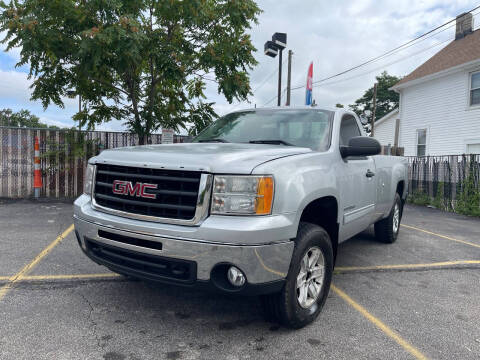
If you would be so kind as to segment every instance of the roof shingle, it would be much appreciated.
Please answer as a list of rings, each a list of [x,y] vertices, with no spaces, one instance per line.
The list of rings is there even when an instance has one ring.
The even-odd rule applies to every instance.
[[[395,87],[408,82],[414,80],[463,64],[480,59],[480,28],[472,33],[460,39],[453,41],[424,63],[396,84]]]

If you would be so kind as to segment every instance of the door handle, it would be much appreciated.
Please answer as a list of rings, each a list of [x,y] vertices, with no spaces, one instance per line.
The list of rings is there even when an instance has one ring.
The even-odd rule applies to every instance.
[[[374,176],[376,175],[374,174],[376,173],[372,172],[369,168],[366,173],[366,177],[370,178]]]

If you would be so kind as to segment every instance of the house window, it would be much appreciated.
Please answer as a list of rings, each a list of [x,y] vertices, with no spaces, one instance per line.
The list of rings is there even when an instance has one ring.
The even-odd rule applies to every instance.
[[[471,76],[470,97],[470,106],[479,105],[480,105],[480,72],[476,72],[478,73],[473,73]]]
[[[417,156],[425,156],[426,154],[426,146],[427,130],[425,129],[421,129],[417,130]]]

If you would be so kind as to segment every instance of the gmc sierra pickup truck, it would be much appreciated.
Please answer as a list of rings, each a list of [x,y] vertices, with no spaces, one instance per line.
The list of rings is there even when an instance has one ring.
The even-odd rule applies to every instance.
[[[340,109],[332,111],[315,108],[269,108],[234,112],[220,118],[202,132],[190,143],[137,146],[107,150],[89,160],[86,172],[83,195],[74,202],[74,220],[77,239],[83,252],[95,262],[126,276],[187,286],[195,286],[241,295],[261,295],[266,315],[289,327],[299,328],[313,321],[321,311],[329,291],[338,245],[374,224],[376,239],[386,243],[393,243],[398,235],[407,186],[407,170],[404,158],[377,155],[381,147],[375,139],[365,136],[360,120],[354,113]]]

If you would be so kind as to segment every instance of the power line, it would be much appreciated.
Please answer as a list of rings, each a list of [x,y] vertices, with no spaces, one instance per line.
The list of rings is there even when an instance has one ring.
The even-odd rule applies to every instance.
[[[347,72],[351,71],[368,64],[381,58],[414,42],[426,36],[447,25],[456,20],[456,17],[443,24],[417,37],[395,48],[390,50],[385,53],[367,61],[351,68],[334,75],[328,77],[314,82],[315,83],[328,80],[334,77],[340,76]],[[480,6],[478,6],[467,12],[472,12],[480,8]]]
[[[263,107],[269,104],[277,98],[277,95],[276,95],[273,97],[265,103],[261,106]]]
[[[279,68],[275,68],[275,70],[271,73],[263,80],[261,84],[256,87],[252,92],[252,94],[255,94],[258,90],[264,86],[271,77],[277,73],[278,73]],[[243,104],[246,101],[241,101],[243,102],[240,102],[231,109],[232,111],[234,110]],[[282,67],[288,59],[286,57],[282,62]],[[273,99],[277,97],[277,95],[273,98]],[[268,101],[271,102],[272,100]]]
[[[369,64],[382,58],[390,55],[394,53],[419,43],[415,41],[422,39],[422,41],[427,39],[431,37],[425,37],[430,34],[455,21],[456,17],[443,24],[413,39],[382,54],[353,67],[322,79],[312,82],[315,84],[326,81],[352,71]],[[298,85],[290,90],[295,90],[298,88],[303,88],[305,85]],[[469,11],[467,12],[472,12],[480,8],[480,5]],[[437,35],[442,32],[449,28],[447,28],[431,36]]]
[[[277,98],[278,95],[276,95],[273,97],[261,106],[263,107],[267,105]],[[287,89],[286,86],[282,91],[282,95]]]
[[[319,81],[314,83],[313,87],[325,86],[332,85],[364,76],[385,68],[389,66],[405,60],[412,57],[436,47],[452,40],[451,38],[445,40],[428,47],[409,55],[388,63],[376,68],[363,73],[346,78],[341,79],[336,81],[324,83],[320,83]],[[295,90],[300,89],[305,87],[303,86],[299,86],[291,89],[291,91]],[[442,32],[456,25],[454,24],[441,31]],[[439,34],[440,32],[437,33],[426,38],[426,39],[434,36]],[[478,11],[475,15],[480,14]],[[409,46],[416,45],[412,44]]]
[[[318,83],[313,85],[313,87],[316,87],[332,85],[346,81],[350,80],[367,75],[382,69],[386,67],[405,60],[412,57],[424,52],[425,52],[433,48],[443,44],[451,40],[452,39],[448,39],[441,42],[435,44],[429,47],[417,52],[391,62],[376,68],[363,73],[359,74],[346,78],[330,82],[318,84]]]
[[[262,87],[266,84],[269,79],[278,72],[278,68],[275,68],[275,69],[271,74],[266,77],[262,83],[255,88],[252,92],[254,94]],[[285,58],[282,62],[282,67],[284,64],[287,60],[287,58]]]
[[[353,67],[322,79],[313,82],[312,85],[315,87],[321,86],[319,84],[358,69],[364,66],[404,50],[421,42],[439,34],[456,25],[453,24],[440,31],[436,32],[438,30],[450,24],[457,19],[453,18],[445,23],[423,34],[418,36],[413,39],[386,52]],[[384,65],[381,67],[361,74],[334,82],[330,82],[324,85],[330,85],[366,75],[385,67],[399,62],[409,58],[451,40],[450,38],[445,41],[443,41],[418,52]],[[252,93],[255,94],[272,76],[278,72],[278,69],[274,69],[276,70],[269,75],[265,79]],[[291,88],[291,91],[297,90],[305,87],[305,85],[299,85]],[[278,96],[276,95],[266,102],[263,106],[265,106],[272,102]],[[480,9],[480,5],[466,12],[472,13],[476,10]],[[244,102],[239,102],[232,110],[233,110],[239,106]],[[478,12],[472,15],[478,15],[480,12]],[[283,66],[285,60],[282,63]]]

